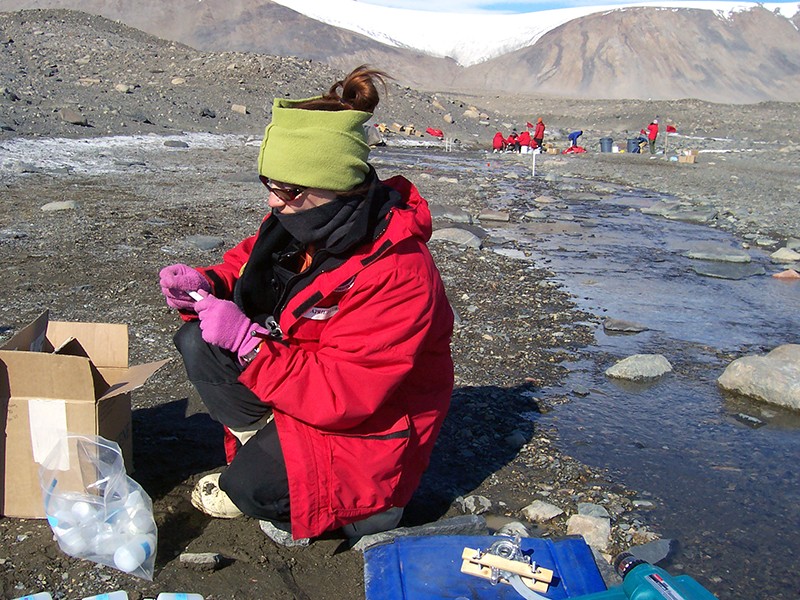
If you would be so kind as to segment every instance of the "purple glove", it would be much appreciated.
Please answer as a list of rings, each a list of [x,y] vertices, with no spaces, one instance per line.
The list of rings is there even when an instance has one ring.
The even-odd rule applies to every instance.
[[[160,285],[168,306],[178,310],[194,310],[195,300],[189,296],[187,292],[201,290],[211,293],[210,283],[196,270],[184,264],[175,264],[163,268],[160,272]]]
[[[268,331],[248,318],[233,301],[219,299],[201,290],[200,295],[204,297],[193,305],[199,318],[203,341],[208,343],[235,352],[243,364],[249,362],[245,357],[252,353],[268,335]]]

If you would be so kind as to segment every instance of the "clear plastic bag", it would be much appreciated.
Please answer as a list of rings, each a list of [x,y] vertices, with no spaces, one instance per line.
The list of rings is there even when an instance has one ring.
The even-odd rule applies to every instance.
[[[153,577],[157,540],[157,530],[153,515],[151,499],[139,484],[126,475],[122,454],[118,444],[98,436],[84,435],[67,435],[58,442],[42,464],[39,473],[47,519],[62,551],[71,556],[103,564],[151,581]]]

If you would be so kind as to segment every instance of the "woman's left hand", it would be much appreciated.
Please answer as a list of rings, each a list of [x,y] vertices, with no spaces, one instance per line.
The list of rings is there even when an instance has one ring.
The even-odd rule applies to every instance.
[[[199,319],[202,338],[208,343],[238,353],[243,344],[258,334],[261,329],[248,318],[234,302],[220,299],[201,290],[200,295],[204,297],[193,305]]]

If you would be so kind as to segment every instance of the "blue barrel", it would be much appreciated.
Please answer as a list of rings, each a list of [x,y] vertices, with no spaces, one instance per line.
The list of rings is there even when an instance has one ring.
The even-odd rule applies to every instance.
[[[601,152],[612,152],[613,139],[609,137],[600,138],[600,148]]]

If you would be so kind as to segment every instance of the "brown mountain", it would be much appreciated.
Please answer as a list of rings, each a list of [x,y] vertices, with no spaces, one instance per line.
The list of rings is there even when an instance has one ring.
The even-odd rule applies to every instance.
[[[407,85],[430,89],[431,83],[450,82],[456,78],[461,69],[453,60],[433,57],[412,50],[397,48],[380,43],[365,36],[319,22],[268,0],[241,1],[237,0],[172,0],[166,2],[152,0],[0,0],[0,11],[45,8],[62,8],[82,11],[116,20],[161,38],[180,42],[204,51],[237,51],[306,58],[325,62],[346,72],[358,65],[366,63],[380,67]]]
[[[726,20],[709,10],[631,8],[586,16],[569,22],[545,35],[534,45],[466,69],[461,81],[466,87],[575,96],[583,98],[630,98],[649,99],[698,98],[714,102],[745,103],[766,100],[800,101],[800,33],[790,20],[760,8],[735,14]]]
[[[167,3],[159,0],[0,0],[0,12],[28,8],[71,8],[115,19],[162,38],[179,41],[201,50],[240,51],[307,58],[326,62],[344,71],[362,63],[374,64],[393,74],[401,83],[426,90],[521,92],[587,98],[675,99],[695,98],[719,102],[746,103],[765,100],[800,100],[800,34],[794,22],[759,7],[724,18],[711,11],[685,9],[633,8],[594,14],[571,21],[545,35],[534,45],[465,69],[449,59],[436,58],[410,50],[387,46],[370,38],[316,21],[270,1],[176,0]]]

